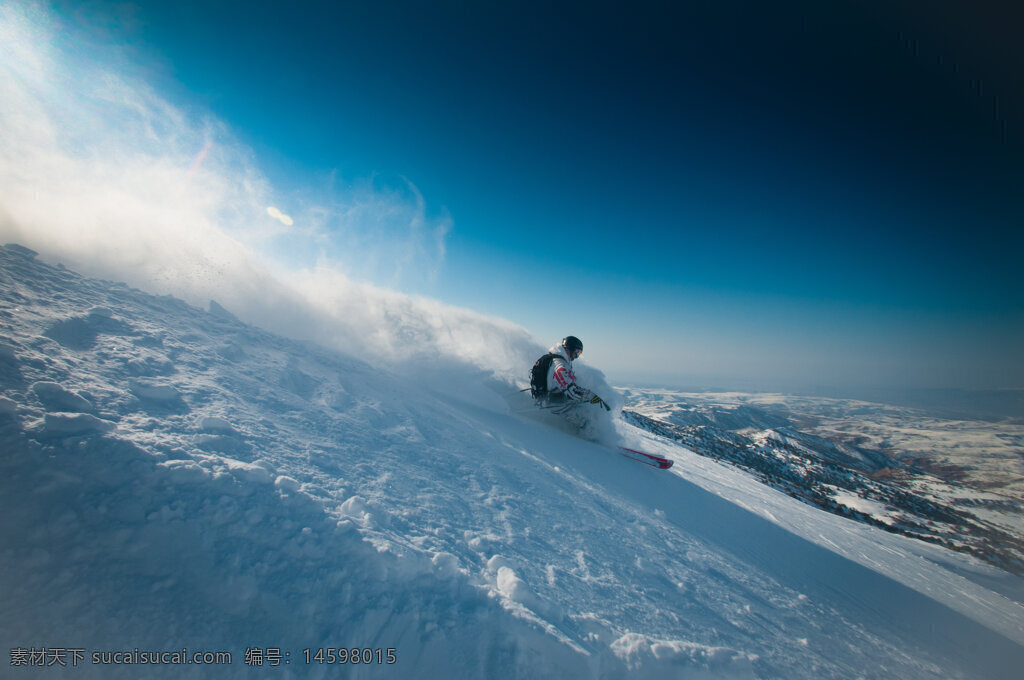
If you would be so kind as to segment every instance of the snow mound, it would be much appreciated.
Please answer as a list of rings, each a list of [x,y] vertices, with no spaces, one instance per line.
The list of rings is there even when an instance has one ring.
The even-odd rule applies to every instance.
[[[630,669],[644,668],[644,677],[654,680],[666,680],[683,677],[701,680],[714,678],[743,680],[757,678],[753,665],[757,658],[728,648],[706,646],[678,640],[660,640],[629,632],[610,645],[616,655],[623,660]]]
[[[92,404],[80,395],[65,389],[57,383],[43,381],[32,384],[31,390],[47,409],[58,411],[87,412],[94,410]]]

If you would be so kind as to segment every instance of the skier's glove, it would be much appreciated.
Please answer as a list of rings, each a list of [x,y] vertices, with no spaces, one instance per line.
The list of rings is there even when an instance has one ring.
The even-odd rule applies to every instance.
[[[610,406],[602,399],[596,395],[592,395],[594,396],[590,399],[590,403],[598,404],[605,408],[606,411],[610,411]]]
[[[567,398],[572,401],[581,403],[589,400],[592,395],[590,391],[580,387],[575,384],[571,384],[565,391]]]

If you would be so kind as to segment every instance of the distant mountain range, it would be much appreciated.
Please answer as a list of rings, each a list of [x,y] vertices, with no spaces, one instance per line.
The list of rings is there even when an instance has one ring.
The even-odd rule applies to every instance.
[[[629,388],[624,420],[660,436],[675,440],[697,453],[733,465],[797,499],[851,519],[976,556],[1012,572],[1024,575],[1024,499],[1021,494],[1024,427],[1015,424],[936,419],[914,409],[849,400],[732,393],[687,393]]]

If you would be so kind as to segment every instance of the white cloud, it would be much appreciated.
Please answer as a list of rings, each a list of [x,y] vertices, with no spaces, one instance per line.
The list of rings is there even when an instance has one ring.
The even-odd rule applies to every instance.
[[[266,209],[267,214],[274,219],[289,227],[294,225],[294,220],[289,216],[276,207],[271,206]]]

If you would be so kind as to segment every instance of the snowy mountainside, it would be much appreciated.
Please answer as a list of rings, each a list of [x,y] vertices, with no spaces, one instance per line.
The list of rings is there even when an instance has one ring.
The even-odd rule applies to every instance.
[[[696,393],[667,390],[626,388],[622,391],[630,398],[634,410],[667,422],[685,426],[707,425],[723,430],[747,434],[783,428],[798,432],[800,437],[813,437],[831,447],[827,456],[863,469],[896,464],[921,468],[949,481],[961,482],[977,490],[988,490],[1010,499],[1024,501],[1024,421],[1017,417],[965,419],[961,412],[949,413],[947,408],[937,407],[930,409],[859,400],[762,393],[708,392]],[[1015,412],[1019,391],[1006,390],[1002,406],[992,403],[994,393],[982,392],[978,397],[990,412]],[[868,460],[860,463],[855,458],[866,456]]]
[[[1011,678],[1024,660],[1024,616],[1019,579],[975,559],[822,513],[669,440],[619,422],[619,431],[628,442],[676,461],[670,472],[654,471],[508,407],[517,388],[473,366],[438,365],[402,370],[278,336],[240,322],[216,303],[207,311],[115,283],[85,278],[14,246],[0,248],[0,530],[0,636],[11,653],[10,678],[40,672],[16,660],[50,659],[56,649],[86,651],[79,667],[50,667],[46,674],[80,677],[249,677],[256,661],[280,652],[280,667],[259,671],[279,677],[625,678]],[[93,664],[93,652],[180,649],[231,652],[230,664],[136,667]],[[338,667],[314,651],[339,647],[394,650],[396,662]],[[444,384],[421,377],[454,372],[461,378]]]
[[[1024,451],[1015,443],[1022,427],[1014,422],[944,421],[912,409],[847,400],[733,393],[686,393],[628,388],[627,421],[684,444],[692,450],[750,472],[762,481],[814,506],[898,533],[970,553],[1016,574],[1024,574],[1024,505],[1018,492],[1024,471]],[[924,438],[931,432],[929,456],[933,461],[957,457],[956,475],[942,474],[943,467],[923,459]],[[889,433],[871,438],[873,432]],[[886,446],[872,449],[884,440]]]

